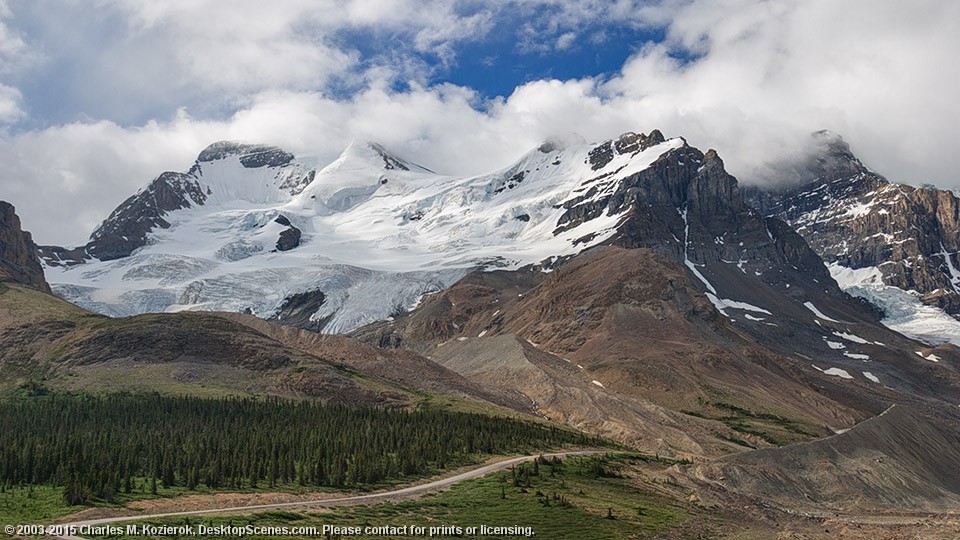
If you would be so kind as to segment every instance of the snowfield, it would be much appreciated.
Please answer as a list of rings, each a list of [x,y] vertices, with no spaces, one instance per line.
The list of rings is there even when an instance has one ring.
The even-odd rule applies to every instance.
[[[603,167],[593,171],[588,161],[589,143],[550,141],[524,155],[515,164],[494,173],[472,177],[443,176],[389,154],[376,144],[352,143],[334,163],[321,167],[310,157],[297,158],[283,166],[249,166],[228,152],[211,161],[198,161],[190,171],[207,194],[206,203],[164,214],[171,227],[153,229],[146,244],[128,257],[109,261],[91,260],[72,267],[45,265],[46,276],[56,293],[81,306],[116,317],[148,312],[194,310],[249,311],[264,318],[276,315],[290,294],[321,290],[326,300],[311,320],[328,319],[324,332],[346,332],[377,320],[383,320],[413,308],[423,295],[443,290],[474,269],[514,269],[576,254],[613,236],[623,216],[605,214],[555,235],[565,202],[593,189],[591,197],[599,199],[616,189],[620,179],[643,170],[664,153],[684,145],[678,137],[636,153],[617,155]],[[287,251],[278,251],[279,234],[288,229],[283,218],[302,233],[299,245]],[[763,310],[725,300],[738,309]]]

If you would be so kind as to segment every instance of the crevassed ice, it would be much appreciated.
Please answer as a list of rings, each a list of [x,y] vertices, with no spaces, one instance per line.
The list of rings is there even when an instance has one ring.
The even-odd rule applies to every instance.
[[[826,265],[831,275],[844,291],[854,296],[864,298],[884,310],[885,316],[881,322],[889,328],[917,340],[933,345],[951,343],[960,346],[960,322],[939,309],[922,303],[917,294],[912,294],[899,288],[886,285],[882,282],[880,270],[875,267],[856,269],[848,268],[835,263]]]

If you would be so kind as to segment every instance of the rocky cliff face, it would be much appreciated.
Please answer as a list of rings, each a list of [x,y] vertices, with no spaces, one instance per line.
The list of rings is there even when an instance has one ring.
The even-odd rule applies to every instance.
[[[132,251],[146,244],[146,235],[155,228],[168,228],[170,225],[163,217],[167,212],[204,204],[207,195],[196,179],[189,175],[172,172],[164,172],[147,187],[125,201],[92,233],[90,241],[87,246],[87,253],[101,260],[111,260],[128,256]]]
[[[838,136],[825,132],[816,133],[816,150],[806,158],[782,167],[781,175],[792,180],[788,186],[766,190],[747,189],[747,200],[765,214],[782,218],[794,227],[826,262],[854,269],[873,267],[878,269],[885,284],[920,293],[924,302],[940,307],[955,315],[960,314],[960,203],[953,192],[925,187],[919,188],[893,183],[868,169],[852,154],[848,145]]]
[[[244,144],[226,141],[221,141],[210,145],[200,153],[197,159],[198,164],[207,163],[227,158],[239,154],[241,163],[245,168],[278,167],[286,165],[294,159],[293,155],[279,148],[265,145],[258,145]]]
[[[558,222],[557,232],[573,228],[582,223],[606,215],[624,215],[615,235],[604,243],[627,248],[649,248],[690,268],[734,265],[742,273],[754,275],[768,283],[806,282],[818,289],[827,288],[830,294],[840,295],[818,256],[799,235],[777,217],[764,217],[745,204],[736,178],[726,172],[723,161],[713,149],[704,152],[685,144],[679,148],[666,152],[645,169],[621,179],[609,180],[601,176],[583,183],[589,186],[582,195],[562,203],[566,211]],[[629,133],[600,145],[590,152],[590,159],[600,165],[610,162],[617,154],[638,152],[664,140],[659,131],[655,130],[648,135]]]
[[[19,218],[16,214],[13,205],[4,201],[0,201],[0,278],[6,278],[14,281],[50,293],[50,288],[44,278],[43,270],[36,255],[36,247],[30,234],[22,230]]]

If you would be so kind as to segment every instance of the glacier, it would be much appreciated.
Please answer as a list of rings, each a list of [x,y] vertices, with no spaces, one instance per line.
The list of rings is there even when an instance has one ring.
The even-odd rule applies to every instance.
[[[951,343],[960,347],[960,322],[940,309],[924,304],[918,293],[883,284],[881,271],[876,267],[853,269],[831,262],[827,267],[831,275],[842,289],[853,296],[862,298],[878,306],[884,311],[885,315],[881,321],[885,326],[906,336],[931,345]]]
[[[505,168],[489,174],[467,177],[441,175],[391,154],[375,143],[354,142],[333,162],[323,166],[309,156],[277,160],[277,152],[257,147],[261,161],[231,150],[231,143],[218,143],[208,148],[187,172],[206,195],[205,200],[163,214],[169,228],[156,227],[147,234],[145,244],[125,257],[105,261],[92,258],[73,266],[44,264],[47,278],[56,294],[85,308],[114,316],[166,311],[199,310],[247,312],[266,318],[277,316],[285,299],[296,293],[322,290],[325,300],[310,320],[324,321],[323,332],[340,333],[411,310],[424,295],[444,290],[473,270],[515,269],[530,265],[548,270],[552,262],[604,242],[615,233],[624,216],[607,213],[570,228],[558,228],[566,200],[588,197],[599,199],[616,188],[620,179],[648,168],[658,157],[686,143],[675,137],[638,151],[616,155],[601,167],[591,166],[588,152],[597,146],[581,140],[548,141]],[[288,251],[277,251],[277,238],[289,225],[302,231],[299,245]]]

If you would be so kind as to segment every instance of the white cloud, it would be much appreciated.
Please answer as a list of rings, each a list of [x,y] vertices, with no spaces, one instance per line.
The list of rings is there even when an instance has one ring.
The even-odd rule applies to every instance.
[[[8,26],[6,21],[11,15],[9,8],[4,0],[0,0],[0,77],[7,76],[28,61],[27,48],[22,38]],[[18,89],[7,84],[0,80],[0,130],[6,124],[10,124],[23,117],[24,113],[22,109],[22,94]]]
[[[124,11],[129,16],[131,37],[139,40],[155,34],[167,37],[186,76],[202,87],[239,93],[267,89],[320,89],[333,77],[347,75],[358,68],[359,55],[336,39],[339,31],[365,31],[397,40],[399,46],[451,60],[455,43],[482,37],[492,28],[492,13],[487,9],[464,15],[458,12],[455,3],[438,0],[423,1],[413,0],[282,0],[271,2],[244,0],[232,2],[227,6],[217,0],[194,0],[144,3],[137,0],[105,0]]]
[[[757,2],[744,0],[727,0],[722,3],[699,1],[677,8],[666,44],[645,48],[625,65],[622,76],[606,88],[636,115],[673,131],[686,134],[692,143],[717,147],[733,170],[747,181],[754,165],[815,129],[826,128],[843,135],[865,162],[894,179],[934,182],[956,188],[960,182],[946,156],[960,124],[960,109],[953,96],[960,94],[960,74],[954,58],[960,47],[960,5],[933,1],[907,3],[875,0]],[[686,64],[670,56],[678,49],[691,50],[703,56]]]
[[[700,148],[716,147],[732,172],[748,183],[763,160],[791,152],[813,131],[825,127],[843,135],[866,164],[895,179],[960,187],[951,159],[960,121],[960,78],[953,55],[960,50],[960,6],[932,1],[909,3],[870,0],[757,2],[744,0],[666,2],[662,3],[524,0],[512,4],[470,3],[471,10],[458,11],[452,2],[401,0],[237,2],[227,11],[220,2],[192,0],[144,3],[127,0],[101,0],[102,5],[124,13],[123,40],[111,41],[103,55],[117,66],[117,74],[100,68],[78,82],[90,101],[120,108],[134,95],[133,108],[162,102],[172,107],[189,105],[168,120],[120,124],[95,118],[0,137],[0,160],[7,168],[0,198],[12,200],[39,242],[76,244],[121,201],[163,170],[186,170],[201,148],[216,140],[228,139],[277,144],[332,160],[352,138],[373,139],[440,172],[470,174],[505,166],[548,136],[574,132],[596,141],[627,131],[663,130],[667,136],[681,135]],[[543,14],[526,28],[532,41],[540,30],[545,44],[556,48],[563,34],[576,31],[578,40],[598,39],[576,26],[617,18],[637,27],[669,23],[666,42],[640,47],[614,78],[534,81],[517,88],[510,96],[486,101],[470,89],[447,84],[428,86],[420,71],[432,69],[409,50],[430,53],[445,62],[456,61],[456,44],[497,32],[498,17]],[[333,39],[337,31],[352,31],[403,41],[395,55],[365,60]],[[11,115],[21,114],[22,104],[15,86],[0,87],[0,122],[7,92]],[[343,78],[352,92],[336,98],[319,86],[332,78]],[[395,91],[397,80],[410,82],[408,91]],[[81,37],[66,35],[64,43],[81,43]],[[128,92],[112,91],[109,85],[128,86]]]
[[[208,117],[223,117],[247,105],[258,93],[276,91],[348,92],[363,88],[373,79],[389,82],[411,80],[425,82],[436,68],[419,58],[441,59],[441,66],[454,62],[455,44],[482,38],[492,29],[495,4],[478,3],[468,11],[461,4],[442,0],[281,0],[271,1],[237,0],[227,4],[213,0],[174,0],[159,2],[132,0],[98,0],[92,8],[89,3],[39,0],[17,5],[10,18],[29,32],[30,43],[8,40],[0,24],[0,61],[6,49],[18,44],[20,57],[32,48],[38,61],[20,64],[15,71],[23,84],[7,84],[22,91],[35,114],[32,125],[43,125],[52,116],[55,124],[82,119],[108,119],[128,126],[156,118],[169,118],[179,106]],[[359,50],[376,43],[366,58]],[[10,66],[11,62],[0,62],[0,74]]]
[[[22,94],[15,88],[0,84],[0,129],[5,124],[12,123],[23,116],[23,112],[21,108]]]
[[[11,16],[11,12],[6,2],[2,0],[0,0],[0,58],[4,62],[0,62],[0,72],[8,72],[14,67],[24,55],[27,47],[21,36],[20,36],[8,26],[7,21]]]
[[[556,48],[560,50],[564,50],[570,48],[572,44],[573,44],[577,37],[576,33],[572,32],[566,32],[559,36],[556,41]]]

